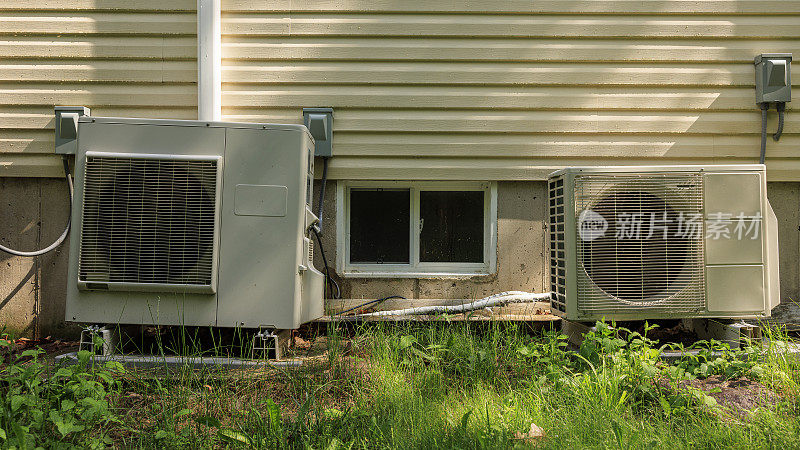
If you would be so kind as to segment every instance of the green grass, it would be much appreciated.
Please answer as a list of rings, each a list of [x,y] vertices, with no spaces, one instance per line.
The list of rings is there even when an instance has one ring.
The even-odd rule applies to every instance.
[[[216,372],[184,371],[168,378],[143,372],[125,372],[118,367],[94,368],[87,364],[68,373],[39,362],[38,356],[28,353],[24,359],[3,369],[2,440],[4,447],[112,446],[155,448],[215,447],[250,448],[523,448],[537,446],[543,448],[800,448],[800,371],[797,364],[775,348],[754,348],[732,351],[715,342],[700,343],[701,354],[669,365],[661,361],[659,345],[645,336],[601,323],[577,351],[567,351],[565,338],[553,332],[531,333],[522,326],[508,323],[475,324],[463,323],[390,324],[366,324],[355,329],[329,328],[323,353],[307,359],[302,368]],[[706,376],[756,379],[775,394],[772,401],[741,415],[716,402],[707,392],[677,384]],[[532,422],[545,430],[545,437],[532,442],[514,438],[516,433],[528,431]],[[779,329],[770,327],[771,342],[788,339]],[[84,409],[62,411],[65,401]],[[73,424],[58,426],[50,411],[58,411],[56,419]],[[722,350],[723,357],[713,357],[711,350]],[[31,388],[37,382],[48,388]]]

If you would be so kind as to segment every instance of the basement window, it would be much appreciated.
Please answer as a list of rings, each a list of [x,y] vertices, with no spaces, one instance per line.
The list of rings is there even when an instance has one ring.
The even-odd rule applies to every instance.
[[[464,276],[490,274],[496,269],[496,183],[413,182],[339,182],[337,188],[338,211],[337,244],[337,267],[341,275],[355,277],[391,277]]]
[[[374,264],[408,264],[410,260],[410,189],[351,189],[350,194],[350,236],[349,249],[350,261],[355,263]]]

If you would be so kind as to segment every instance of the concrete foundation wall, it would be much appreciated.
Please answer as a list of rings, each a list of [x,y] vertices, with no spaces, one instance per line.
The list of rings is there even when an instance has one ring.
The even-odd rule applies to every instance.
[[[61,336],[73,336],[77,328],[64,322],[65,292],[68,258],[68,248],[66,243],[54,251],[37,258],[20,257],[0,252],[0,328],[15,335],[43,337],[48,335]],[[27,251],[35,250],[49,245],[60,236],[69,217],[68,191],[65,180],[48,178],[0,178],[0,243],[13,249]]]
[[[460,299],[479,298],[506,290],[520,290],[542,292],[545,288],[547,264],[545,232],[546,212],[546,195],[545,182],[498,182],[498,257],[496,274],[466,278],[402,278],[349,278],[335,277],[341,288],[343,298],[359,298],[370,299],[398,295],[411,299]],[[335,265],[336,255],[336,209],[335,182],[329,182],[326,192],[325,207],[323,221],[323,242],[329,264]],[[315,252],[315,263],[318,268],[323,268],[320,252]]]
[[[334,274],[342,289],[342,297],[371,299],[394,295],[400,295],[409,299],[454,299],[477,298],[506,290],[522,290],[540,292],[547,290],[547,268],[545,227],[546,217],[546,191],[544,182],[498,182],[498,270],[494,275],[460,279],[387,279],[343,278]],[[74,335],[78,327],[63,322],[67,265],[67,243],[50,254],[36,258],[26,258],[0,253],[0,323],[7,331],[30,336],[59,336]],[[0,244],[23,250],[40,248],[49,244],[60,235],[68,215],[66,183],[62,180],[42,178],[0,178]],[[797,304],[800,294],[800,183],[781,182],[768,184],[768,195],[779,221],[781,291],[782,304],[773,312],[777,320],[799,323],[800,309]],[[329,263],[333,265],[336,258],[336,208],[335,181],[330,181],[326,193],[323,240]],[[321,252],[315,250],[316,266],[322,268]]]
[[[771,205],[778,219],[780,280],[781,290],[781,304],[773,310],[773,316],[776,321],[800,324],[800,272],[800,183],[787,183],[768,183],[768,197]]]

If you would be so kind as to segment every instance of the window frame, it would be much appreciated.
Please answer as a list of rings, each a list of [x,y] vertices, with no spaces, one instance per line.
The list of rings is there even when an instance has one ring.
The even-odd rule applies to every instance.
[[[337,244],[336,267],[340,276],[354,278],[407,278],[448,277],[457,278],[495,274],[497,263],[497,182],[441,181],[338,181],[337,186],[337,222]],[[484,191],[484,263],[464,263],[454,262],[440,263],[419,261],[420,221],[420,191]],[[355,189],[381,189],[409,189],[410,193],[411,226],[409,228],[409,264],[384,264],[350,263],[350,190]]]

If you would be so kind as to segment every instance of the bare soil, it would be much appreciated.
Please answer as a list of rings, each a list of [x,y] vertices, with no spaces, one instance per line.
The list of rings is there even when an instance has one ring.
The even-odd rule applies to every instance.
[[[55,339],[50,336],[39,339],[20,338],[12,341],[8,340],[4,337],[0,339],[7,341],[11,345],[0,347],[0,366],[7,364],[15,360],[25,350],[38,348],[44,351],[47,357],[52,357],[64,353],[77,350],[79,345],[78,341]]]
[[[760,383],[746,378],[726,379],[720,376],[712,376],[708,378],[682,381],[677,384],[680,389],[690,387],[702,390],[708,395],[714,398],[723,409],[739,417],[746,417],[754,410],[761,407],[774,405],[780,401],[782,396]]]

